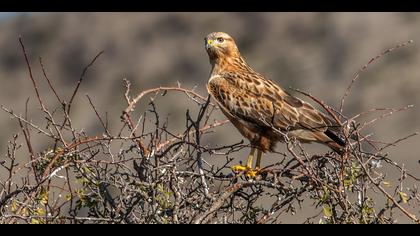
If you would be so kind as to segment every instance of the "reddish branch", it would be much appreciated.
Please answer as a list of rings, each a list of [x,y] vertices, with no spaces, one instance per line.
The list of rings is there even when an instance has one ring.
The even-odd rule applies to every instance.
[[[153,93],[155,94],[164,91],[177,91],[182,92],[188,95],[190,95],[196,97],[200,99],[204,102],[206,101],[206,98],[191,90],[182,88],[180,87],[157,87],[159,88],[154,88],[143,91],[138,94],[135,98],[130,101],[127,107],[123,112],[128,114],[132,112],[136,104],[146,95]]]
[[[370,59],[369,62],[362,66],[351,81],[344,94],[342,98],[341,99],[340,109],[340,113],[343,113],[344,103],[346,97],[350,94],[352,87],[356,81],[359,77],[362,72],[366,70],[369,66],[371,64],[379,59],[385,55],[399,48],[407,46],[409,44],[413,43],[413,40],[410,40],[404,43],[400,44],[399,44],[391,48],[387,49],[383,51],[378,55]]]

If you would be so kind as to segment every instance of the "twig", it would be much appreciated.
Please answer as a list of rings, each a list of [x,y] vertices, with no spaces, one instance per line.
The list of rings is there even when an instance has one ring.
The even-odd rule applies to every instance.
[[[1,104],[1,109],[8,113],[20,121],[21,121],[35,129],[39,132],[53,139],[57,139],[57,137],[55,135],[48,133],[37,126],[31,122],[27,121],[26,119],[22,118],[22,116],[16,114],[11,110],[7,108],[2,105]]]
[[[64,104],[62,100],[59,96],[51,82],[46,73],[46,70],[42,60],[42,57],[39,57],[39,62],[41,66],[41,67],[44,77],[46,80],[50,88],[53,92],[55,96],[59,102],[59,103],[63,105]]]
[[[161,87],[157,88],[150,89],[143,91],[137,95],[134,99],[132,99],[128,106],[124,111],[125,113],[129,113],[132,112],[137,102],[138,102],[146,95],[152,93],[157,93],[163,91],[177,91],[184,92],[185,94],[194,96],[199,98],[203,101],[206,101],[206,98],[202,96],[197,93],[190,90],[178,87]]]
[[[67,113],[70,114],[71,106],[76,95],[78,91],[81,84],[81,83],[85,77],[86,74],[88,70],[95,62],[104,52],[105,51],[101,51],[94,57],[88,65],[84,68],[80,77],[75,88],[71,97],[68,104]]]
[[[196,145],[200,145],[200,139],[201,135],[200,128],[200,123],[210,102],[210,97],[209,95],[205,104],[204,104],[200,110],[196,121],[191,121],[195,130],[195,133]],[[203,185],[204,192],[206,197],[211,198],[209,192],[209,188],[204,174],[203,167],[202,153],[198,148],[197,152],[197,163],[201,179],[201,181]],[[189,117],[189,113],[187,113],[188,115]]]
[[[367,64],[363,65],[355,75],[353,79],[351,81],[344,94],[341,99],[340,109],[340,113],[343,113],[343,110],[344,102],[346,98],[350,93],[353,85],[359,77],[361,73],[362,72],[368,68],[368,66],[385,55],[399,48],[404,47],[414,42],[413,40],[410,40],[404,43],[400,44],[399,44],[391,48],[387,49],[383,51],[378,55],[377,56],[370,59]]]
[[[414,222],[418,224],[420,223],[419,219],[416,218],[416,215],[413,214],[409,212],[398,203],[379,183],[376,182],[369,173],[364,164],[359,158],[356,158],[363,169],[365,174],[374,185],[390,200],[407,216]]]
[[[35,90],[38,101],[40,105],[44,110],[45,108],[41,98],[40,93],[39,93],[37,85],[33,76],[32,71],[27,54],[21,37],[19,37],[19,42],[23,52],[27,67],[28,67],[29,77]]]
[[[330,116],[334,118],[338,125],[342,125],[342,122],[340,120],[333,111],[334,111],[333,108],[332,108],[324,103],[324,102],[316,98],[310,94],[299,90],[300,89],[292,89],[294,90],[306,96],[307,96],[316,102],[321,106],[328,112]],[[336,111],[339,115],[344,117],[341,113]]]
[[[90,95],[86,95],[86,97],[87,97],[90,104],[99,120],[107,135],[107,136],[111,137],[111,135],[108,129],[103,121],[92,101],[90,97],[88,96]]]

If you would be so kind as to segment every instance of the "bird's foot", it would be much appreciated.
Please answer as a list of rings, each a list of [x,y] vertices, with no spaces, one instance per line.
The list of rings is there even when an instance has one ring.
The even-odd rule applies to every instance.
[[[252,169],[251,167],[239,165],[235,165],[230,168],[236,173],[243,172],[244,172],[245,176],[249,178],[255,178],[260,172],[260,168]]]

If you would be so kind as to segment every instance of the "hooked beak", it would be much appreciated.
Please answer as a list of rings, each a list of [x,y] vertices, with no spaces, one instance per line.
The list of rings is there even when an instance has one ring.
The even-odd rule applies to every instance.
[[[205,44],[207,50],[208,49],[212,46],[212,45],[214,42],[212,39],[206,39],[206,46]]]

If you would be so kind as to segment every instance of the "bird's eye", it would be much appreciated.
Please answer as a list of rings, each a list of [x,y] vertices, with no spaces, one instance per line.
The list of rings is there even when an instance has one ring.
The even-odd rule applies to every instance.
[[[220,37],[219,36],[216,40],[220,43],[224,42],[224,38]]]

